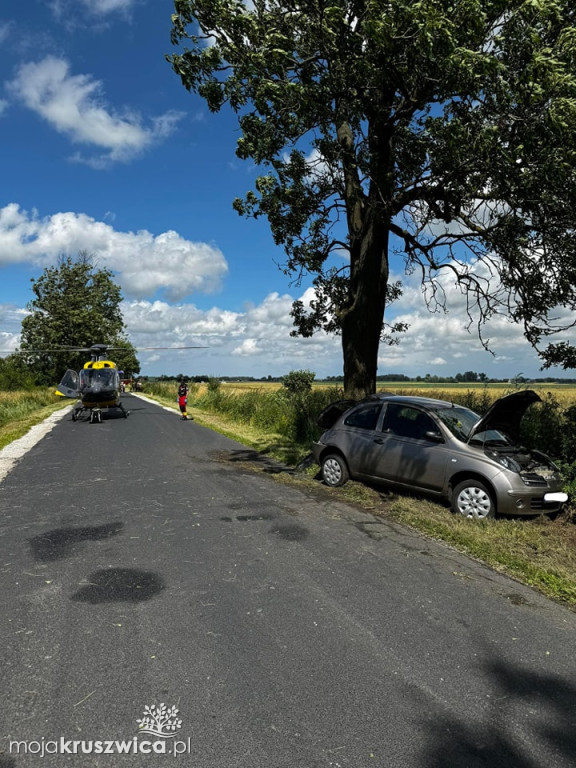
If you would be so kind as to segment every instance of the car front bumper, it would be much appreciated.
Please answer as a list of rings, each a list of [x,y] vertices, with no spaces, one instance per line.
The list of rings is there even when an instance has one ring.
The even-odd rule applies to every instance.
[[[517,514],[536,515],[540,513],[545,514],[559,511],[564,503],[568,500],[567,494],[561,491],[557,490],[552,491],[543,489],[539,492],[535,492],[534,488],[529,490],[508,490],[506,495],[499,497],[498,512],[505,515],[513,515]]]

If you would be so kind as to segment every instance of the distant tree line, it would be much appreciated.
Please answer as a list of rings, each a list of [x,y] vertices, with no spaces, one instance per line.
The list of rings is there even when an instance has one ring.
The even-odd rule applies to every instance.
[[[576,383],[576,379],[555,377],[529,378],[519,374],[513,377],[501,378],[490,377],[484,372],[467,371],[462,373],[458,373],[453,376],[446,376],[432,375],[428,373],[423,376],[410,377],[400,373],[392,373],[377,375],[377,382],[404,382],[444,384],[449,383],[498,383],[502,384],[515,383],[519,384],[532,383],[553,383],[572,384]],[[262,382],[283,383],[287,375],[278,376],[267,375],[262,377],[242,376],[222,376],[216,377],[223,382]],[[206,383],[215,377],[211,375],[187,375],[180,373],[176,375],[164,375],[149,378],[158,381],[180,381],[184,379],[192,383]],[[325,382],[337,384],[342,384],[345,377],[341,374],[319,378],[315,378],[315,382]]]

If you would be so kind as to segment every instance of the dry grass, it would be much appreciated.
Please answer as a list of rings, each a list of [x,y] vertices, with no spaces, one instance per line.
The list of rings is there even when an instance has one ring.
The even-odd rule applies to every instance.
[[[390,391],[398,394],[423,396],[449,400],[457,393],[464,393],[468,391],[480,392],[486,389],[491,399],[496,399],[514,390],[513,384],[507,385],[500,383],[435,383],[413,382],[380,382],[377,387],[378,391]],[[576,404],[576,385],[572,384],[546,383],[531,383],[524,386],[535,391],[542,397],[551,392],[563,407]],[[224,391],[240,394],[251,390],[274,391],[282,388],[282,383],[265,381],[243,382],[224,381],[220,384]],[[338,387],[338,382],[315,382],[313,386],[318,388]],[[206,384],[199,384],[199,396],[206,391]]]

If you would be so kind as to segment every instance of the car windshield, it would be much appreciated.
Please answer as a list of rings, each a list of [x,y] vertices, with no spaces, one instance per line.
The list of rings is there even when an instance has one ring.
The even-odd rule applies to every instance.
[[[468,409],[457,406],[449,408],[439,409],[435,412],[438,417],[446,426],[455,437],[464,442],[467,442],[471,431],[475,424],[480,420],[480,416]],[[510,442],[504,434],[498,430],[491,429],[475,434],[473,438],[470,442],[473,444],[510,445]]]

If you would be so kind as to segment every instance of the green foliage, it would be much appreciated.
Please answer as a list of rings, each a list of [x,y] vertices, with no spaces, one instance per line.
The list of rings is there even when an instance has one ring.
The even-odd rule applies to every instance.
[[[195,408],[223,415],[229,419],[241,424],[253,426],[267,433],[281,436],[291,440],[302,449],[309,450],[310,442],[319,436],[322,430],[316,425],[316,419],[321,410],[332,401],[342,398],[342,390],[332,387],[318,388],[292,395],[284,388],[273,390],[267,387],[262,389],[249,389],[243,392],[230,391],[220,386],[210,389],[209,385],[202,393],[198,384],[192,384],[189,388],[188,406],[191,411]],[[174,381],[150,381],[147,387],[147,393],[173,402],[178,383]]]
[[[24,362],[21,356],[17,355],[11,355],[5,358],[0,358],[0,392],[23,390],[27,390],[32,389],[35,385],[35,378],[32,372]]]
[[[106,269],[96,269],[91,256],[81,252],[76,260],[68,256],[61,258],[57,266],[46,268],[40,277],[32,281],[32,287],[35,297],[28,305],[29,314],[23,319],[21,350],[23,359],[34,374],[36,382],[46,384],[58,382],[67,369],[79,370],[88,358],[86,352],[65,351],[57,352],[62,348],[88,348],[97,342],[121,348],[125,351],[114,353],[114,360],[126,374],[138,373],[140,369],[133,346],[123,337],[124,324],[120,308],[122,298],[120,288],[114,283],[111,272]]]
[[[53,405],[62,399],[56,396],[52,388],[44,387],[35,387],[31,389],[14,389],[8,392],[0,391],[0,428],[27,417],[45,406]],[[0,443],[4,442],[0,438]]]
[[[216,393],[220,390],[221,384],[220,378],[213,377],[209,377],[207,382],[207,386],[208,392],[212,393]]]
[[[238,0],[175,0],[171,40],[188,46],[167,58],[185,87],[203,97],[213,112],[227,104],[237,113],[241,132],[236,153],[264,168],[253,189],[233,205],[242,216],[267,217],[275,242],[286,250],[285,271],[298,279],[308,273],[314,277],[315,296],[308,306],[296,301],[292,314],[298,333],[309,336],[319,329],[342,334],[345,383],[349,395],[374,392],[379,343],[407,330],[403,323],[385,324],[385,309],[401,295],[401,284],[390,284],[389,257],[393,249],[403,254],[407,272],[421,274],[433,309],[445,308],[444,274],[466,293],[471,317],[479,323],[501,312],[523,326],[528,340],[537,347],[557,326],[547,317],[558,305],[576,309],[576,230],[576,28],[573,0],[510,2],[503,0],[389,0],[295,0],[288,5],[277,0],[247,4]],[[543,361],[574,364],[576,349],[557,345]]]
[[[305,393],[311,391],[313,382],[315,378],[315,373],[308,370],[293,370],[282,378],[282,383],[288,392],[294,395]]]

